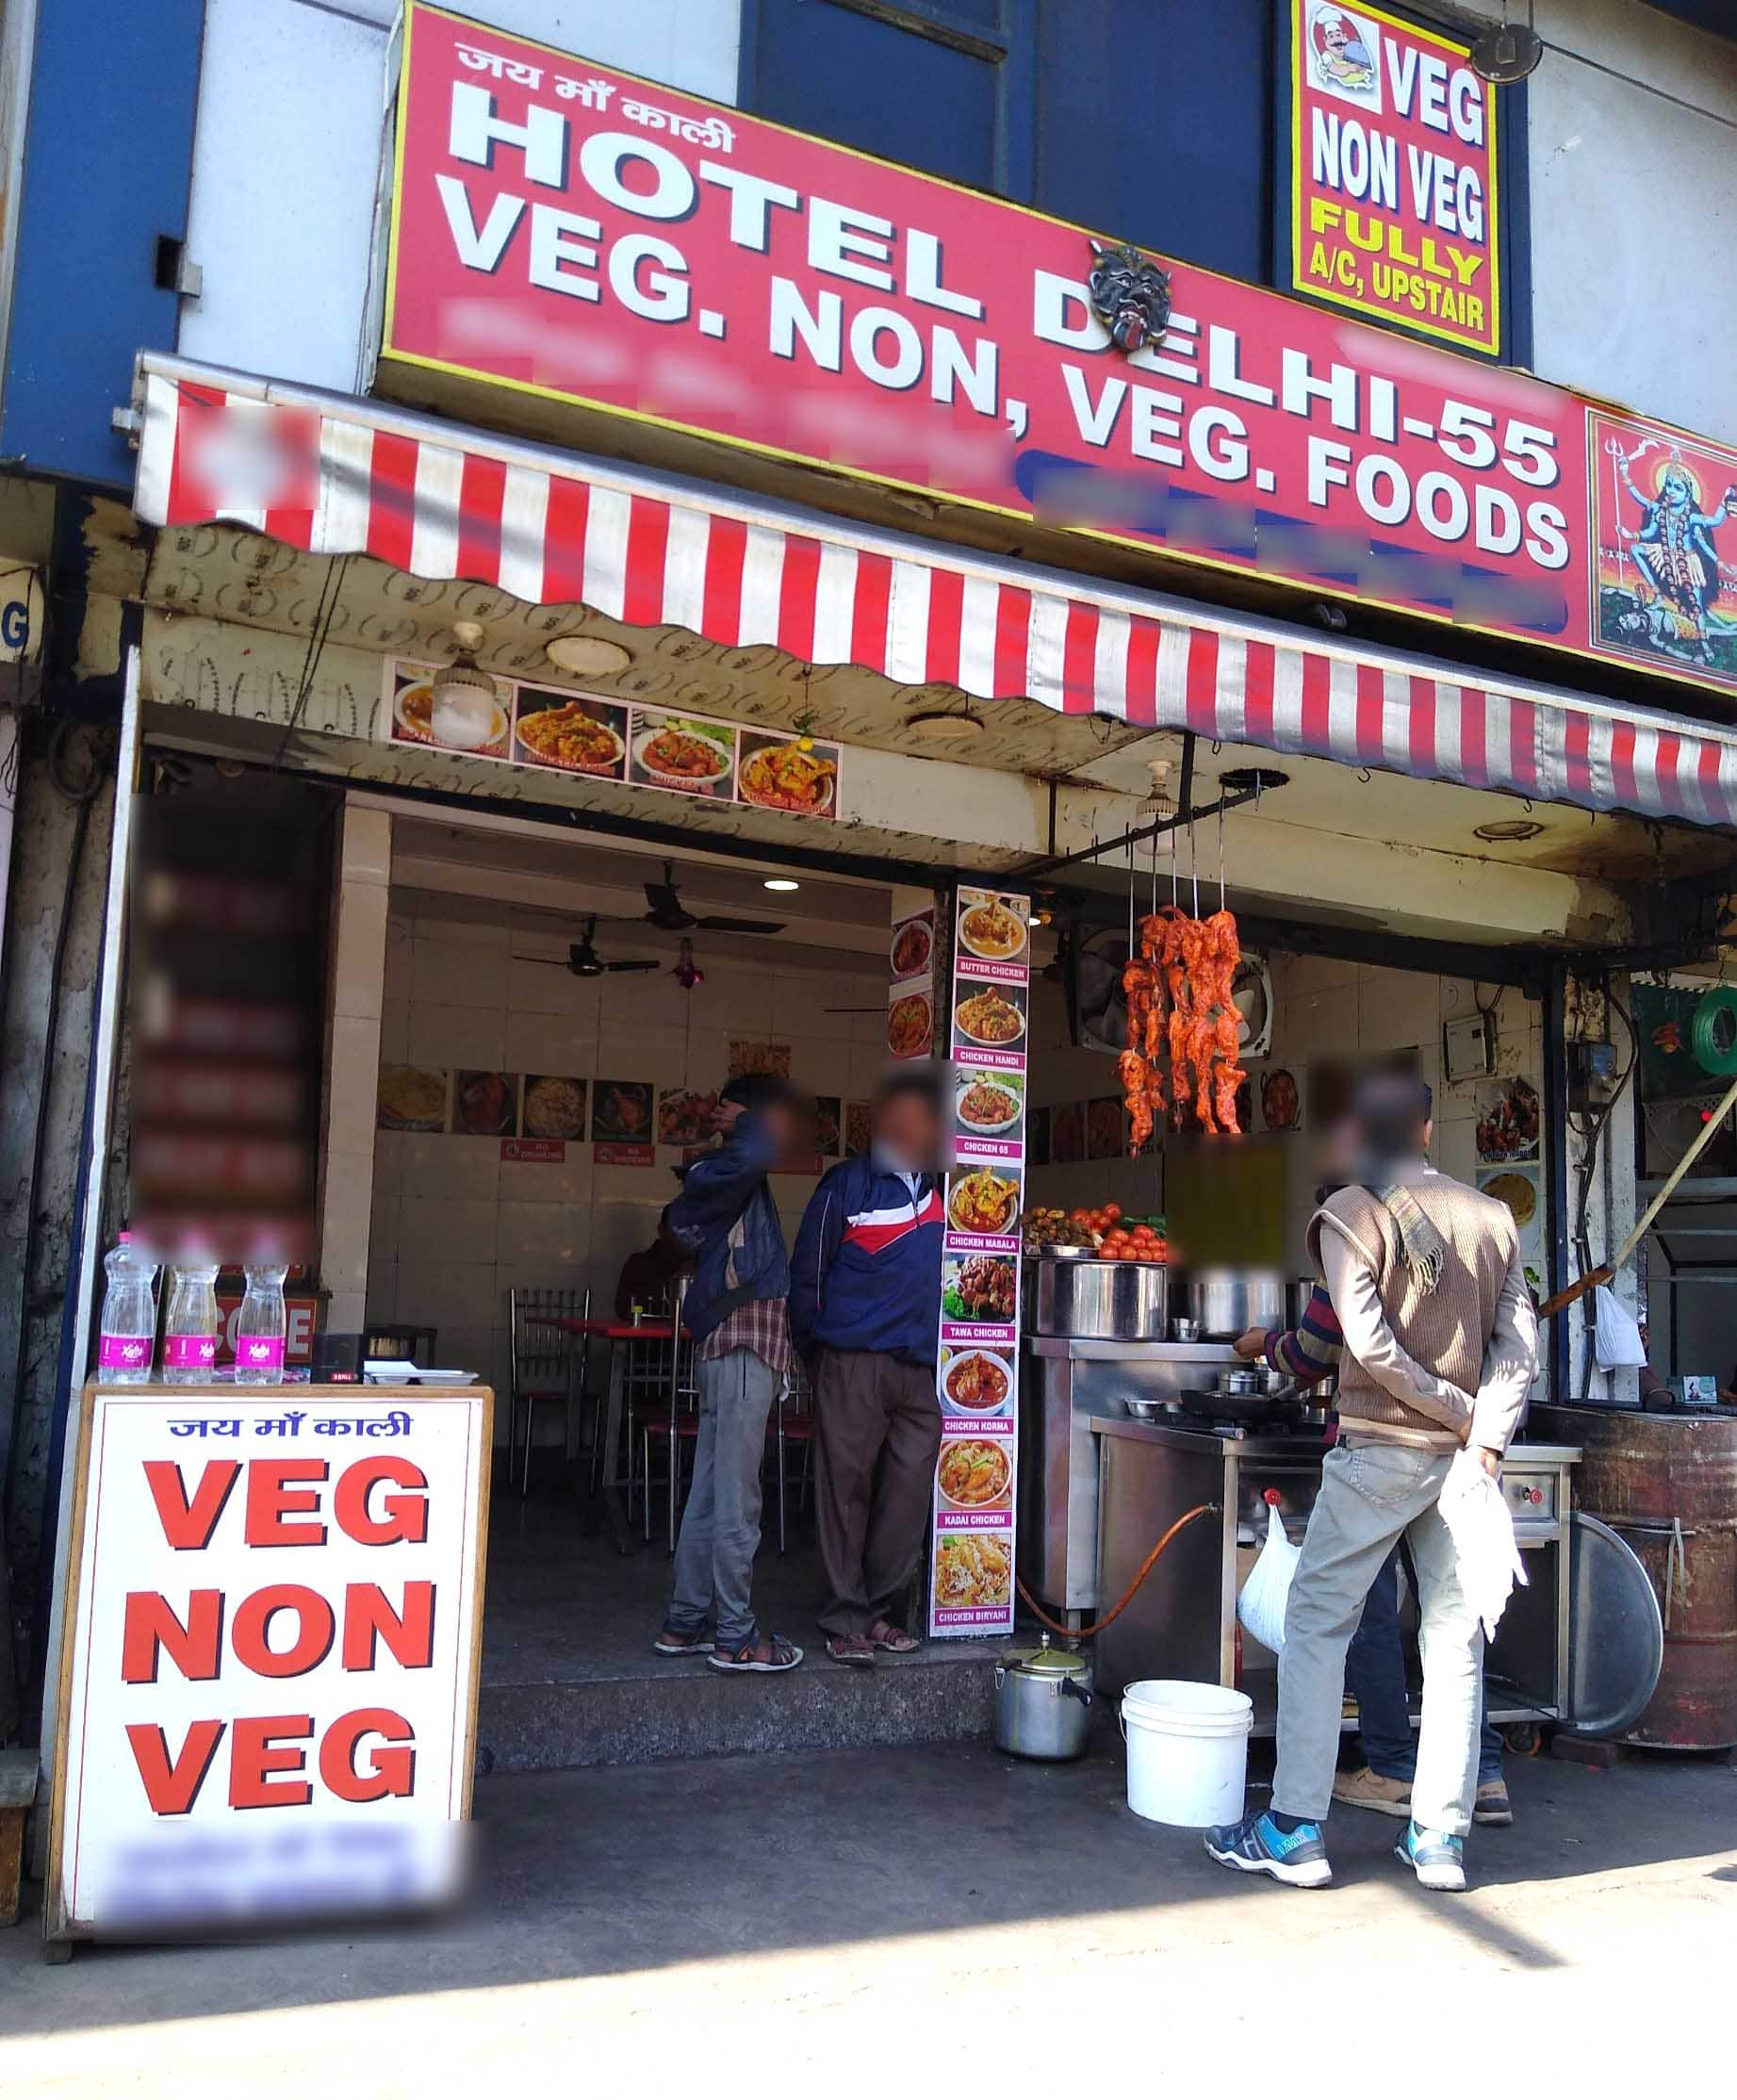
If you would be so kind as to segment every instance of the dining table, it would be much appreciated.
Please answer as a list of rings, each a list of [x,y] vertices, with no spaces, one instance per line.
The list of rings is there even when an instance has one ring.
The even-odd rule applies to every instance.
[[[629,1515],[620,1492],[618,1475],[625,1403],[627,1346],[635,1342],[673,1342],[679,1331],[686,1337],[680,1320],[680,1298],[685,1296],[684,1287],[680,1290],[676,1314],[669,1318],[631,1321],[557,1316],[547,1323],[568,1337],[566,1386],[569,1419],[579,1420],[582,1413],[583,1389],[590,1342],[601,1341],[610,1348],[609,1369],[601,1429],[602,1452],[596,1490],[585,1504],[584,1522],[606,1522],[620,1552],[627,1556],[636,1550]],[[671,1350],[669,1396],[672,1419],[676,1408],[680,1351]],[[675,1480],[672,1463],[670,1529],[673,1537]]]

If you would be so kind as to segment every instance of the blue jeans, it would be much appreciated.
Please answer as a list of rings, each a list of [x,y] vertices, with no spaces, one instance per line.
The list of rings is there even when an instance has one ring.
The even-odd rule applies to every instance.
[[[696,1367],[699,1417],[691,1484],[675,1557],[673,1593],[665,1616],[671,1630],[696,1632],[712,1615],[718,1647],[732,1649],[746,1644],[757,1631],[751,1601],[753,1567],[761,1537],[762,1474],[767,1422],[780,1379],[762,1358],[746,1350],[733,1350],[720,1356],[700,1360]]]
[[[1411,1783],[1417,1767],[1417,1736],[1411,1725],[1398,1595],[1398,1546],[1382,1566],[1368,1594],[1359,1624],[1346,1655],[1345,1688],[1357,1700],[1363,1754],[1369,1768],[1381,1775]],[[1481,1727],[1478,1782],[1482,1786],[1501,1777],[1502,1738],[1485,1717]]]

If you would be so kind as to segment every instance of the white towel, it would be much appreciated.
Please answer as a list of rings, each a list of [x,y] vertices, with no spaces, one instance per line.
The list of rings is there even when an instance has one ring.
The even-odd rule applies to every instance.
[[[1478,1614],[1487,1638],[1492,1640],[1516,1582],[1526,1586],[1528,1579],[1515,1535],[1511,1513],[1498,1481],[1487,1473],[1472,1450],[1461,1450],[1452,1460],[1439,1501],[1439,1510],[1454,1542],[1460,1581]]]

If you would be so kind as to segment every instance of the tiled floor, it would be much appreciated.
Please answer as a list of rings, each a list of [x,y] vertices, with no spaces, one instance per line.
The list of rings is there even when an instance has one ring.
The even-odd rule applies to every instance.
[[[492,1500],[483,1660],[483,1686],[581,1683],[705,1671],[703,1659],[671,1661],[652,1654],[650,1647],[667,1594],[671,1565],[664,1549],[662,1502],[654,1505],[652,1544],[635,1528],[636,1550],[624,1558],[606,1534],[582,1534],[576,1499],[556,1478],[552,1458],[528,1501],[498,1477]],[[822,1640],[814,1622],[820,1582],[811,1519],[792,1510],[788,1553],[778,1551],[775,1511],[769,1504],[756,1573],[755,1606],[761,1624],[814,1649]],[[986,1649],[979,1640],[925,1643],[923,1660],[982,1663]],[[882,1658],[883,1666],[916,1660]]]

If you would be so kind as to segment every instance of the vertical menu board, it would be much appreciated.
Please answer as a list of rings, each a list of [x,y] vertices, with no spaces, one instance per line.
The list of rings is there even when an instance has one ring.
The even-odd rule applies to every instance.
[[[937,1378],[943,1431],[936,1479],[929,1625],[931,1635],[1006,1633],[1013,1625],[1015,1468],[1019,1362],[1020,1243],[1026,1134],[1026,1044],[1029,993],[1029,898],[963,887],[956,893],[947,1006],[952,1121]]]

